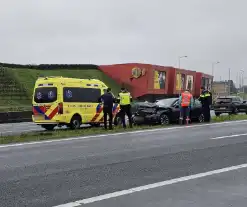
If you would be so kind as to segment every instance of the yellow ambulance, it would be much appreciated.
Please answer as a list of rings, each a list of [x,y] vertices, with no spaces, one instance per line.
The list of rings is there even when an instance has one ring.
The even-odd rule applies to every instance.
[[[55,126],[61,126],[65,125],[72,129],[78,129],[83,124],[89,124],[93,126],[97,126],[103,123],[103,105],[98,102],[99,98],[105,91],[107,87],[102,81],[95,79],[80,79],[72,78],[60,77],[54,76],[56,77],[39,77],[36,81],[33,93],[32,104],[32,118],[33,122],[41,126],[47,130],[53,130]],[[119,110],[119,104],[114,104],[113,111],[114,118],[118,114]]]

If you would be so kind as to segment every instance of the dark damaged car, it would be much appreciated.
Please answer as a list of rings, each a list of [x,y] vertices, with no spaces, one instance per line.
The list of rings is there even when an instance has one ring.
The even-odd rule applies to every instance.
[[[166,99],[163,99],[158,101],[154,103],[138,103],[138,106],[135,113],[133,110],[134,114],[132,118],[134,123],[134,124],[138,125],[145,124],[156,124],[167,125],[173,123],[178,123],[179,121],[180,114],[179,103],[179,99],[177,98],[170,98]],[[201,103],[196,99],[194,101],[193,107],[191,111],[190,117],[192,122],[195,121],[200,123],[204,122],[204,116],[203,116]]]

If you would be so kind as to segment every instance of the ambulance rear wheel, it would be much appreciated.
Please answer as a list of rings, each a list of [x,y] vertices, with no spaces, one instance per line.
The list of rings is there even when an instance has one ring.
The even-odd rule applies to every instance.
[[[81,125],[81,121],[82,123],[80,115],[74,115],[71,120],[71,121],[69,125],[70,128],[74,130],[75,129],[79,129]]]
[[[55,125],[45,124],[46,125],[41,125],[41,127],[48,131],[52,131],[55,127]]]

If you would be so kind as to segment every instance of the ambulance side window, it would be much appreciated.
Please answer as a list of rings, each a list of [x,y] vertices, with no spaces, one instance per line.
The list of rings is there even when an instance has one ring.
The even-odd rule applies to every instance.
[[[66,102],[84,102],[93,103],[97,103],[99,98],[101,95],[101,91],[100,89],[90,88],[69,87],[64,87],[66,88],[63,88],[63,101]]]

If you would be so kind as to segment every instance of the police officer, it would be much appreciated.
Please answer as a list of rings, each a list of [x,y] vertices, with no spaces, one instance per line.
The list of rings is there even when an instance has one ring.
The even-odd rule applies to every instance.
[[[109,117],[109,129],[111,130],[113,129],[112,125],[113,115],[112,111],[113,105],[115,101],[115,99],[112,93],[111,94],[111,90],[109,87],[106,91],[106,93],[102,95],[99,99],[99,102],[103,102],[103,106],[104,120],[104,128],[107,129],[107,114]]]
[[[120,107],[121,111],[120,110],[122,122],[123,124],[123,128],[126,128],[125,118],[125,114],[127,114],[129,121],[130,128],[132,128],[132,119],[131,106],[132,98],[130,93],[123,87],[122,86],[121,91],[118,95],[118,102],[120,103]]]
[[[192,107],[193,101],[193,97],[191,93],[186,89],[181,95],[179,98],[180,112],[180,124],[183,124],[184,122],[184,118],[186,118],[186,124],[188,124],[190,120],[190,110]]]
[[[206,89],[204,88],[206,87],[201,87],[201,94],[199,98],[200,101],[202,105],[202,108],[204,117],[204,121],[206,122],[210,122],[211,118],[210,110],[210,106],[212,103],[212,95],[210,91]]]

